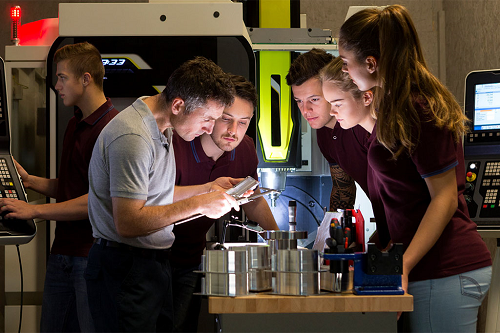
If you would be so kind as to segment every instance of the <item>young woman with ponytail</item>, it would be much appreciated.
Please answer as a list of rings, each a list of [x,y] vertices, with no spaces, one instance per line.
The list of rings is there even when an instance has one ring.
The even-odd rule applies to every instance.
[[[462,142],[467,120],[453,95],[428,69],[413,22],[406,8],[397,4],[380,9],[366,9],[352,15],[340,28],[339,52],[343,62],[343,68],[362,92],[377,86],[374,103],[376,123],[372,129],[368,145],[368,188],[376,219],[379,214],[386,220],[392,242],[404,244],[402,287],[414,297],[414,311],[407,314],[406,329],[412,332],[475,332],[479,307],[489,288],[491,277],[491,255],[477,231],[476,224],[470,220],[463,194],[465,183],[465,173]]]

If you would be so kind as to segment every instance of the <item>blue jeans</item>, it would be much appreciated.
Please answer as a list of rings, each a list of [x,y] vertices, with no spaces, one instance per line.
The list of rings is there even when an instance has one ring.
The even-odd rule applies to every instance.
[[[414,311],[407,313],[407,321],[405,324],[405,331],[414,332],[476,332],[478,310],[490,286],[492,270],[491,266],[444,278],[427,280],[414,282],[410,282],[408,288],[408,293],[414,296]]]
[[[85,275],[88,291],[89,303],[96,330],[100,332],[171,332],[173,328],[173,308],[170,264],[168,258],[168,252],[134,248],[123,245],[118,248],[95,243],[90,250],[87,268]]]
[[[49,256],[47,264],[43,296],[40,330],[42,332],[94,332],[94,327],[90,313],[88,302],[87,291],[84,275],[84,271],[87,265],[87,258],[53,254]]]
[[[172,281],[174,306],[174,332],[196,332],[198,327],[198,322],[201,306],[201,295],[193,295],[194,292],[201,292],[201,274],[193,272],[199,269],[199,266],[185,268],[175,267],[172,268]]]

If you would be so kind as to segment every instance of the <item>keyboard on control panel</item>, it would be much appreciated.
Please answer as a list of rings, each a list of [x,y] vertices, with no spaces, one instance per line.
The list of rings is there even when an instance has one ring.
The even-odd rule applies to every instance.
[[[495,226],[500,226],[500,160],[491,160],[477,159],[466,162],[466,182],[465,186],[464,197],[467,203],[470,216],[479,226],[486,226],[490,225]]]
[[[6,160],[4,158],[0,158],[0,198],[8,198],[19,199],[17,191],[14,185],[13,179],[9,170],[7,166]]]
[[[498,195],[500,183],[500,161],[490,161],[486,162],[484,176],[489,178],[483,178],[482,186],[486,191],[484,199],[482,209],[490,208],[496,208],[500,207],[500,202],[498,199]]]

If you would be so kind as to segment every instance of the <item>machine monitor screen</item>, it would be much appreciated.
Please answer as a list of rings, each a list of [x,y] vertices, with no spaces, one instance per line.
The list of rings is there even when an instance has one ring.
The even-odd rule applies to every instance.
[[[468,74],[466,78],[465,95],[465,113],[470,121],[469,125],[469,129],[464,141],[465,155],[490,155],[498,151],[500,144],[500,70],[488,70],[486,71],[475,71]]]
[[[495,130],[500,130],[500,81],[495,83],[477,84],[475,90],[474,120],[473,120],[474,131]]]

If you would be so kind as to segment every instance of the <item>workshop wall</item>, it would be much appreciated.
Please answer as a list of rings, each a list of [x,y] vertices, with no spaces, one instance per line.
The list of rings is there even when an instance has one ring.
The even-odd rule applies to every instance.
[[[439,16],[442,9],[442,1],[438,0],[407,0],[397,2],[408,9],[412,17],[420,38],[424,54],[433,74],[439,76],[440,64],[439,65],[440,37],[444,43],[443,36],[439,36]],[[322,0],[303,0],[301,3],[301,13],[307,14],[307,26],[310,28],[320,28],[332,30],[333,36],[337,37],[341,26],[344,21],[349,6],[384,6],[392,3],[391,2],[382,0]],[[440,68],[445,68],[443,60]]]
[[[448,86],[463,107],[464,100],[465,77],[470,71],[477,70],[496,69],[500,68],[500,34],[498,34],[498,18],[500,14],[500,1],[488,0],[466,1],[468,0],[443,0],[443,8],[446,14],[446,73]]]

